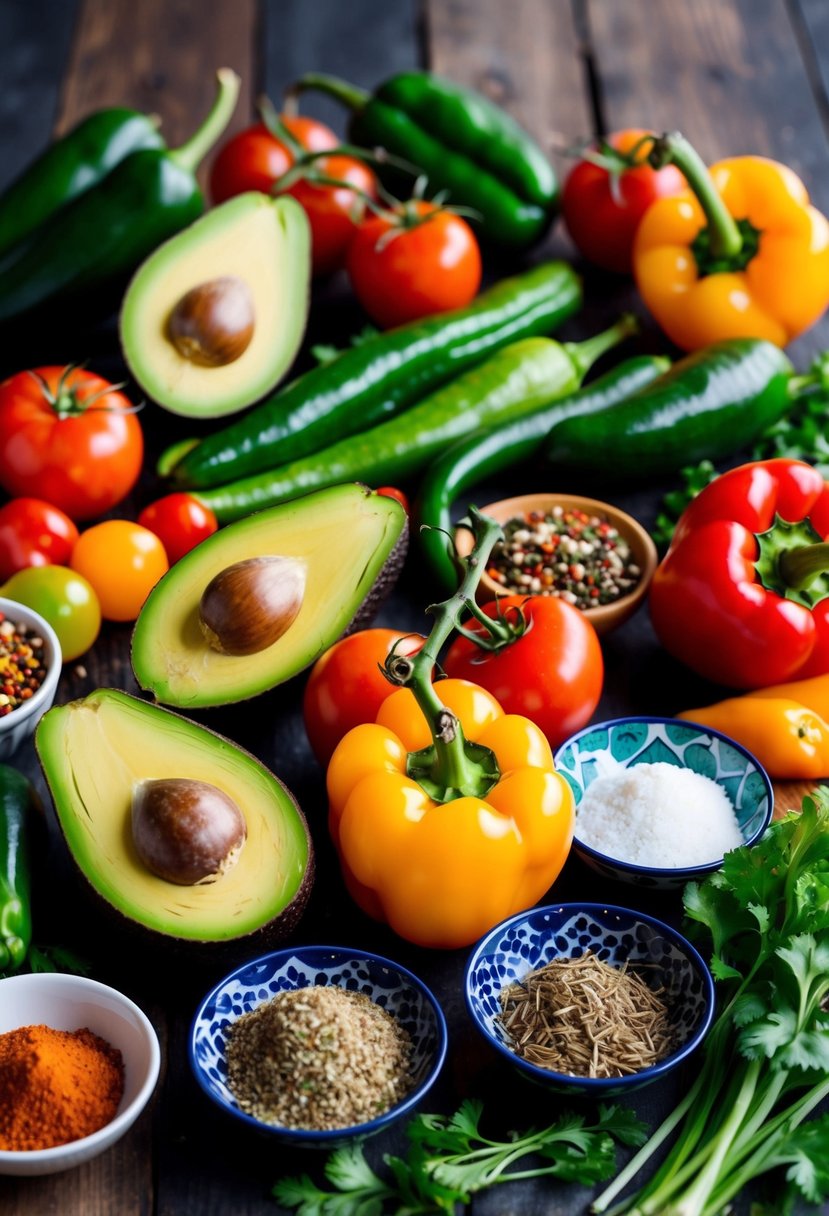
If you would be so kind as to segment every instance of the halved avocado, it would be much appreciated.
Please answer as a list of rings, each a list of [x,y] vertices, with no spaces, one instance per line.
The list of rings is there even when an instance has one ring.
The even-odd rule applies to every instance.
[[[304,209],[291,196],[272,197],[251,191],[222,204],[159,247],[139,268],[129,285],[120,312],[120,335],[125,359],[137,382],[151,398],[175,414],[213,418],[239,411],[265,395],[288,371],[301,341],[307,320],[310,278],[310,229]]]
[[[59,825],[76,866],[98,897],[134,927],[181,942],[223,944],[239,941],[264,946],[285,936],[298,921],[310,893],[313,874],[313,850],[304,815],[285,786],[256,759],[225,738],[178,715],[117,690],[99,689],[82,699],[49,710],[38,725],[36,739],[38,755],[53,798]],[[212,882],[183,886],[157,876],[138,858],[131,823],[133,795],[140,782],[172,779],[206,782],[234,801],[244,817],[247,835],[233,866]]]
[[[404,560],[408,518],[400,503],[353,482],[331,487],[252,515],[217,532],[179,560],[153,589],[138,617],[132,639],[132,665],[139,684],[164,704],[185,707],[213,706],[249,699],[291,678],[313,662],[348,629],[369,620],[383,595],[391,588]]]

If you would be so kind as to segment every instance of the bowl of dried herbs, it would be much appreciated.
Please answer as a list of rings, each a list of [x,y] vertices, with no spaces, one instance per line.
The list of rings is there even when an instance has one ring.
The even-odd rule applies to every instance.
[[[469,1015],[484,1038],[526,1077],[566,1093],[597,1096],[620,1094],[658,1079],[687,1059],[704,1040],[714,1014],[714,989],[711,974],[697,950],[671,926],[643,913],[610,905],[572,903],[530,909],[499,924],[477,944],[468,961],[465,974],[465,997]]]

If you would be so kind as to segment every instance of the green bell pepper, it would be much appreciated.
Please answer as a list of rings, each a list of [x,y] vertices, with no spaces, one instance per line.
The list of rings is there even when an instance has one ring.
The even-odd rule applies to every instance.
[[[473,209],[471,220],[488,243],[514,250],[530,246],[545,234],[558,208],[559,190],[555,172],[540,147],[505,111],[478,93],[423,70],[398,73],[379,86],[373,94],[326,74],[308,73],[288,89],[288,97],[312,88],[332,95],[351,109],[350,141],[367,148],[379,147],[411,164],[428,178],[430,194],[446,191],[448,204]],[[400,171],[379,167],[390,188],[399,188]]]

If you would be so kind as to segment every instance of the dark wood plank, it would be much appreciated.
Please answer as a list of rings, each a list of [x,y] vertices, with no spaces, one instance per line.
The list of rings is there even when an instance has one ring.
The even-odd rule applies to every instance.
[[[50,0],[26,0],[22,2],[0,4],[0,62],[2,66],[3,88],[0,92],[0,129],[3,133],[3,156],[0,162],[0,189],[4,188],[25,166],[49,139],[54,121],[61,81],[69,50],[78,4],[73,0],[56,5]]]
[[[683,130],[707,161],[744,153],[768,156],[790,165],[804,180],[816,206],[829,212],[829,137],[811,89],[788,9],[778,0],[698,0],[693,4],[676,4],[666,0],[628,0],[622,5],[609,0],[586,0],[593,50],[599,69],[605,110],[610,128],[637,126]],[[817,351],[829,347],[829,319],[825,319],[790,347],[798,366],[805,367]]]
[[[812,84],[825,124],[829,129],[829,7],[824,0],[789,0],[791,14],[801,38],[804,62],[810,73]]]

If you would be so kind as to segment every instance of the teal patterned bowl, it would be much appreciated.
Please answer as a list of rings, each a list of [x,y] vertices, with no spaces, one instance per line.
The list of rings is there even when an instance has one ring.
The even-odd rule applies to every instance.
[[[602,772],[602,761],[611,758],[625,767],[662,762],[691,770],[717,781],[732,802],[744,844],[755,844],[770,823],[773,811],[773,789],[767,774],[756,758],[738,743],[718,732],[687,721],[671,718],[643,717],[616,719],[587,727],[574,735],[555,752],[555,767],[571,786],[576,803],[576,824],[573,848],[585,863],[605,877],[654,889],[670,890],[682,887],[687,881],[700,879],[721,866],[722,856],[705,864],[683,867],[649,867],[608,855],[583,842],[579,837],[578,808],[587,788]]]

